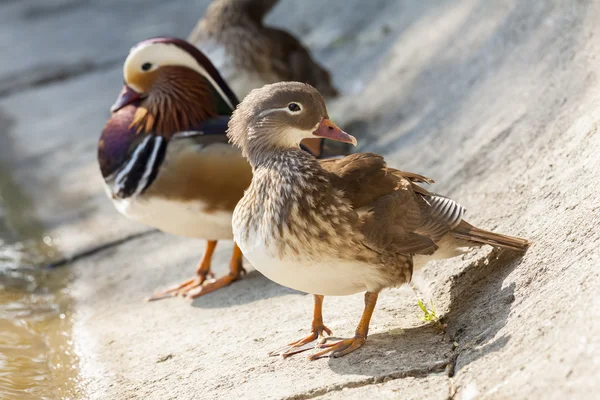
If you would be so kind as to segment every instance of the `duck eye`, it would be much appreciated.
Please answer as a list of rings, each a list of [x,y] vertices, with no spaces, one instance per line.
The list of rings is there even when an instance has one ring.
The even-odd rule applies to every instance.
[[[142,71],[148,71],[152,68],[152,64],[147,62],[143,64],[142,65],[141,67]]]
[[[288,109],[292,112],[297,112],[301,111],[301,107],[296,103],[291,103],[288,105]]]

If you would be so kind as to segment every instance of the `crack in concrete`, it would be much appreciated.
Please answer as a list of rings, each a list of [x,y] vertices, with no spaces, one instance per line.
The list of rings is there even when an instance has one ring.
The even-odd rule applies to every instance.
[[[41,65],[0,78],[0,98],[25,91],[35,89],[56,83],[62,82],[88,74],[113,68],[121,64],[123,59],[119,58],[99,62],[85,61],[70,65]]]
[[[453,378],[454,377],[457,360],[460,354],[460,351],[456,350],[455,349],[449,359],[449,362],[446,367],[445,371],[449,378]]]
[[[449,385],[448,396],[448,400],[453,400],[456,398],[457,394],[457,388],[455,384],[455,382],[453,378],[449,378]]]
[[[315,389],[287,397],[282,398],[282,400],[304,400],[313,399],[326,394],[343,390],[344,389],[349,389],[358,388],[374,384],[378,384],[409,377],[418,378],[423,378],[433,373],[439,372],[443,372],[447,367],[449,360],[440,360],[426,368],[416,368],[404,371],[400,371],[380,376],[367,378],[362,380],[343,383]]]
[[[65,266],[107,250],[136,239],[156,234],[161,232],[157,230],[150,230],[127,236],[117,240],[105,243],[99,246],[84,250],[69,257],[65,257],[46,265],[45,268],[55,268]]]
[[[455,349],[450,357],[450,361],[446,367],[445,371],[449,379],[448,384],[448,400],[455,400],[457,393],[457,388],[455,385],[454,377],[457,360],[461,352],[457,349]]]

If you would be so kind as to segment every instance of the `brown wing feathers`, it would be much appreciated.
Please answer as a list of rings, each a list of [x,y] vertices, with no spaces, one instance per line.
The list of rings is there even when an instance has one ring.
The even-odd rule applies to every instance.
[[[416,183],[433,183],[433,180],[418,174],[387,168],[384,158],[374,153],[363,153],[349,156],[342,159],[321,161],[321,166],[330,173],[333,186],[342,191],[357,211],[367,210],[361,217],[363,233],[368,242],[364,244],[374,249],[415,254],[429,254],[438,247],[434,244],[448,233],[457,238],[480,244],[484,244],[516,250],[524,250],[529,244],[527,240],[493,233],[473,227],[462,219],[466,210],[458,203],[446,197],[431,193]]]
[[[517,251],[523,251],[529,247],[530,243],[528,240],[520,238],[495,233],[481,229],[475,227],[465,221],[461,221],[459,225],[451,232],[451,235],[457,238],[477,243],[486,244],[496,247],[504,248]]]
[[[374,250],[410,254],[428,254],[434,251],[437,247],[431,238],[416,232],[416,228],[422,224],[422,218],[418,210],[418,206],[408,190],[397,190],[376,200],[371,206],[370,211],[362,215],[362,232],[367,240],[366,246]]]
[[[408,174],[408,178],[404,178],[401,171],[388,169],[384,160],[380,155],[369,153],[361,153],[348,156],[342,159],[321,161],[321,166],[331,174],[330,179],[333,186],[342,191],[357,211],[367,210],[361,217],[362,231],[366,239],[366,246],[378,251],[387,251],[414,254],[429,254],[437,248],[432,239],[417,232],[417,228],[423,224],[423,218],[419,202],[418,194],[411,188],[413,184],[412,179],[427,182],[427,178],[414,174]]]
[[[333,186],[343,191],[345,195],[350,201],[356,210],[369,205],[379,198],[394,191],[398,183],[398,179],[392,175],[388,173],[385,161],[382,156],[372,153],[360,153],[348,156],[341,159],[329,159],[320,161],[321,166],[330,173],[330,180]]]

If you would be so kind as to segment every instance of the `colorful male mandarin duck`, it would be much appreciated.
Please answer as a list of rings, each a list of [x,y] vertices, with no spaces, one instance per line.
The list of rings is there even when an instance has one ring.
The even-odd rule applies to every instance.
[[[214,0],[210,5],[190,35],[188,40],[200,48],[215,65],[238,97],[242,99],[253,89],[264,85],[281,81],[299,81],[311,84],[328,97],[336,96],[338,92],[332,84],[330,74],[312,58],[309,52],[294,36],[284,30],[263,26],[263,19],[279,0]]]
[[[212,257],[217,240],[232,240],[231,217],[236,204],[251,181],[251,168],[238,150],[228,143],[226,135],[227,123],[238,102],[237,98],[204,54],[188,42],[173,38],[155,38],[141,42],[132,48],[124,64],[124,88],[111,109],[113,113],[101,134],[98,151],[98,157],[107,192],[117,209],[128,218],[176,235],[208,240],[206,250],[194,277],[170,289],[155,294],[150,300],[182,294],[191,298],[216,290],[238,279],[243,272],[241,251],[234,245],[229,274],[216,280],[209,280]]]
[[[383,157],[372,153],[354,154],[341,159],[319,161],[299,149],[300,140],[311,137],[325,138],[356,144],[356,139],[343,131],[330,121],[324,101],[318,91],[305,83],[285,82],[265,86],[250,93],[237,108],[229,123],[229,137],[249,161],[253,171],[252,183],[236,207],[233,216],[234,239],[247,259],[263,274],[278,283],[314,295],[314,318],[310,335],[291,344],[278,354],[286,356],[299,352],[301,347],[331,331],[323,324],[322,309],[323,295],[342,296],[366,291],[364,311],[354,337],[331,344],[326,343],[309,358],[314,359],[325,355],[342,356],[359,348],[366,341],[370,319],[379,293],[382,289],[409,282],[414,269],[433,259],[450,258],[464,253],[469,248],[487,245],[523,252],[529,244],[527,240],[493,233],[474,227],[463,219],[465,209],[453,200],[428,191],[418,184],[433,182],[423,176],[386,167]]]

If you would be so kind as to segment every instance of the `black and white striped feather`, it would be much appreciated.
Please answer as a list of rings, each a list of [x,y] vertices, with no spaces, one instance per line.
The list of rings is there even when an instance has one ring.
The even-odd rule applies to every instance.
[[[426,198],[426,200],[431,206],[431,216],[436,219],[443,221],[452,229],[456,227],[461,221],[466,211],[465,208],[450,198],[438,195],[433,195]]]
[[[165,156],[167,144],[164,138],[155,134],[151,134],[146,136],[143,141],[139,143],[123,165],[116,171],[114,181],[112,185],[112,192],[115,197],[122,199],[139,195],[153,182],[157,175]]]
[[[459,225],[466,211],[465,208],[453,200],[440,195],[433,194],[422,197],[426,204],[426,217],[422,226],[417,229],[417,233],[425,235],[429,237],[435,242],[441,239],[447,233]]]
[[[124,199],[142,194],[155,180],[166,155],[168,140],[158,134],[148,134],[131,152],[117,171],[113,174],[114,178],[111,188],[112,193],[114,197]],[[228,143],[228,139],[225,134],[230,116],[219,116],[200,122],[193,130],[176,133],[170,140],[183,140],[202,141],[200,148],[216,142]]]

